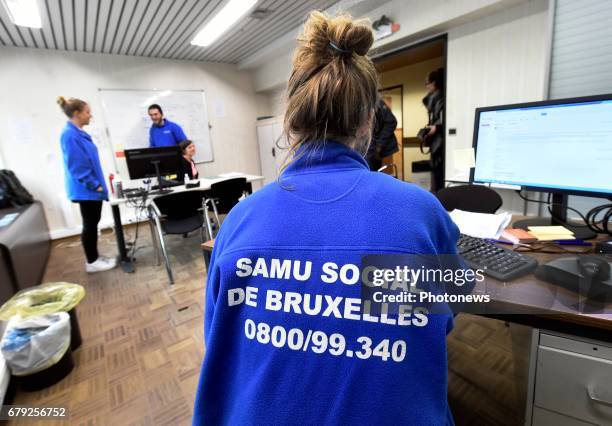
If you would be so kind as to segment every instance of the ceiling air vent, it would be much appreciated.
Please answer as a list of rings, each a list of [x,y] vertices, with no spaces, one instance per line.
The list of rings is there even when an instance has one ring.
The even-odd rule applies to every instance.
[[[256,8],[249,16],[251,18],[258,20],[263,20],[271,16],[274,11],[269,9],[260,8]]]

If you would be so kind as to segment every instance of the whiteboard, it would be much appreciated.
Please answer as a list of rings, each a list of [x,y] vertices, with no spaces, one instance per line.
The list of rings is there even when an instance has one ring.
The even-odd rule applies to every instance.
[[[99,89],[109,136],[115,152],[122,153],[124,149],[145,148],[149,146],[149,130],[152,124],[147,109],[150,104],[159,104],[163,111],[164,117],[180,125],[188,139],[192,140],[196,147],[196,154],[194,159],[196,163],[213,161],[213,155],[209,129],[209,123],[204,91],[198,90],[137,90]]]

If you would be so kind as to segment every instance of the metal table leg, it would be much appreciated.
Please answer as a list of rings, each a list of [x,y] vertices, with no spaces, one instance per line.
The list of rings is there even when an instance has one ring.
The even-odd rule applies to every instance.
[[[128,257],[127,252],[125,245],[125,241],[124,236],[120,213],[119,205],[112,205],[112,212],[113,216],[116,239],[119,252],[121,266],[124,272],[129,273],[134,273],[134,266],[132,262]]]

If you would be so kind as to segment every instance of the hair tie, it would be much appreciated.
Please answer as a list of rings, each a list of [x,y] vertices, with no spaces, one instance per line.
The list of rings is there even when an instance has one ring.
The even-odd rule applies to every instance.
[[[330,40],[329,44],[331,48],[332,47],[335,50],[341,53],[345,54],[352,53],[348,50],[342,49],[332,42]]]

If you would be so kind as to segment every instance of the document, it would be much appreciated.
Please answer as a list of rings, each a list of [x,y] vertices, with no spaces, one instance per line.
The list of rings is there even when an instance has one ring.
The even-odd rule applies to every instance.
[[[505,212],[497,214],[474,213],[456,209],[449,213],[452,220],[458,226],[461,233],[474,237],[481,238],[498,239],[504,230],[509,224],[512,218],[512,214]]]

